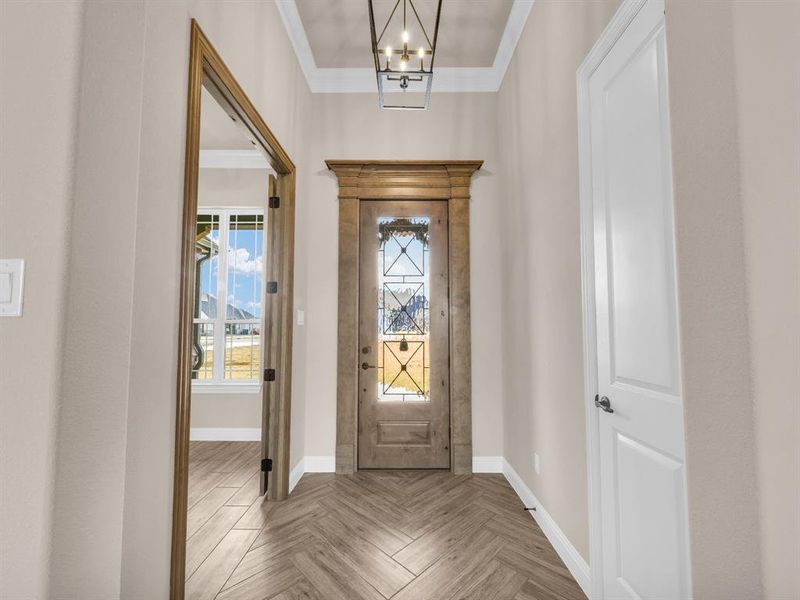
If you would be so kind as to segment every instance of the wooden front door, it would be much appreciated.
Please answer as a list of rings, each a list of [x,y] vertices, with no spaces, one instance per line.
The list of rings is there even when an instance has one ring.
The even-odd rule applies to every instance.
[[[446,469],[450,467],[450,445],[448,255],[448,210],[446,201],[362,201],[360,207],[359,350],[358,358],[359,386],[359,468],[364,469]]]

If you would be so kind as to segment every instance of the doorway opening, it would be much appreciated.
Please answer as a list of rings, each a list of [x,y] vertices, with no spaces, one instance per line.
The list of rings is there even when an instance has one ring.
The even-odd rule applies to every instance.
[[[171,599],[180,600],[226,582],[216,580],[223,571],[213,569],[215,551],[229,557],[247,549],[262,528],[269,500],[283,500],[288,494],[291,379],[295,166],[193,19],[191,29],[180,296],[178,372],[171,573]]]

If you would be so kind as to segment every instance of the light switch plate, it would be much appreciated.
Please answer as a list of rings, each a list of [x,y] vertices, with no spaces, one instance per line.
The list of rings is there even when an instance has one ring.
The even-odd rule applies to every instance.
[[[12,277],[11,273],[0,272],[0,304],[10,303],[12,298]]]
[[[22,315],[22,307],[24,276],[24,259],[0,259],[0,316],[11,317],[18,317]]]
[[[305,323],[305,312],[302,310],[298,309],[297,312],[297,325],[302,327]]]

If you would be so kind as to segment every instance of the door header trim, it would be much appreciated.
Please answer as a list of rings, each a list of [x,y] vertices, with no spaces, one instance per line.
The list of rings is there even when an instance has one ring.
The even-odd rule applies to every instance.
[[[481,160],[447,161],[424,161],[420,160],[398,161],[342,160],[326,160],[326,166],[337,175],[339,183],[339,198],[410,200],[417,199],[429,200],[459,198],[469,198],[471,176],[484,165]]]

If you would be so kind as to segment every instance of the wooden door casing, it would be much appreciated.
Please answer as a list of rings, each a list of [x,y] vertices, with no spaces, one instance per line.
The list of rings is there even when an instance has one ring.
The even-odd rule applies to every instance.
[[[450,471],[456,474],[471,474],[473,461],[472,437],[471,381],[470,268],[470,190],[472,177],[484,164],[479,160],[326,160],[327,167],[335,173],[339,185],[338,260],[338,320],[336,470],[337,474],[354,474],[358,469],[358,373],[359,244],[352,241],[359,239],[359,211],[361,200],[379,200],[383,201],[412,200],[420,201],[439,200],[446,202],[448,215],[449,272],[450,424]]]

